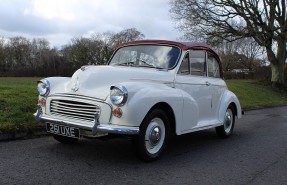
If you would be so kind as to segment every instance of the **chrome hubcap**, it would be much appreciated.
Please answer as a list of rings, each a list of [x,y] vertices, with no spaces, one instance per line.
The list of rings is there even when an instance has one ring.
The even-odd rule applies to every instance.
[[[165,134],[165,126],[163,121],[161,118],[155,117],[157,118],[152,119],[149,124],[146,130],[145,135],[145,146],[147,150],[150,154],[154,154],[158,152],[162,147],[164,142]]]
[[[225,120],[224,127],[226,133],[229,133],[231,130],[233,122],[233,114],[231,109],[227,109],[225,116]]]
[[[161,134],[160,127],[156,126],[152,128],[150,132],[149,139],[149,140],[152,146],[153,144],[153,146],[156,145],[160,140]]]

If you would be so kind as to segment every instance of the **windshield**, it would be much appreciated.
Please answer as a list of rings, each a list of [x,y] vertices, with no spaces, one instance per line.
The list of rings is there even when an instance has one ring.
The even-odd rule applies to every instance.
[[[174,67],[175,66],[180,54],[180,49],[176,47],[159,45],[136,45],[134,46],[128,46],[118,49],[111,60],[109,64],[110,65],[119,65],[141,67],[147,67],[163,69],[170,69]]]

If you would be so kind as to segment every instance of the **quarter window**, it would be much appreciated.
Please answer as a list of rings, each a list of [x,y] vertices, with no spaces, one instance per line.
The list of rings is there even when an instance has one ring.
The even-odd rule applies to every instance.
[[[218,61],[215,59],[213,55],[209,54],[208,55],[208,75],[209,77],[220,78],[220,73]]]

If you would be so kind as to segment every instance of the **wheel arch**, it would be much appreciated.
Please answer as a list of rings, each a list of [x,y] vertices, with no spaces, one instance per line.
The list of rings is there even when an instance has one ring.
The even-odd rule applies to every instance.
[[[176,122],[175,115],[173,110],[169,104],[165,102],[159,102],[157,103],[151,107],[149,111],[147,113],[144,118],[145,119],[150,112],[156,109],[160,109],[164,111],[166,114],[168,118],[169,122],[170,131],[172,134],[176,134]]]
[[[236,115],[234,116],[238,116],[237,109],[237,107],[235,103],[233,102],[232,102],[228,105],[231,106],[232,106],[234,112],[232,112]]]
[[[151,107],[151,108],[145,116],[146,119],[146,117],[152,110],[159,109],[163,110],[166,114],[169,120],[170,131],[172,134],[176,134],[176,121],[175,114],[172,108],[168,103],[164,102],[159,102],[157,103]]]
[[[234,93],[228,90],[226,90],[223,94],[221,98],[221,101],[219,109],[219,119],[223,124],[224,118],[223,120],[225,112],[228,107],[228,106],[232,105],[234,109],[234,113],[237,118],[241,118],[242,116],[242,112],[240,104],[238,99]]]

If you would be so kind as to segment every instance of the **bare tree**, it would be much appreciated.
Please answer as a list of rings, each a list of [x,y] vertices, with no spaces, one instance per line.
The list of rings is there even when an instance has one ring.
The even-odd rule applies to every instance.
[[[113,53],[114,50],[113,45],[113,40],[112,40],[114,35],[116,35],[112,32],[108,31],[109,32],[99,33],[93,34],[91,37],[92,40],[95,40],[100,41],[101,44],[99,46],[101,47],[97,49],[100,54],[98,56],[101,56],[99,57],[98,57],[99,63],[97,64],[106,64],[110,58]]]
[[[70,62],[71,61],[75,68],[77,68],[83,65],[90,64],[98,65],[103,64],[104,60],[103,54],[102,49],[103,51],[104,44],[100,39],[99,41],[96,37],[90,38],[79,37],[77,38],[73,38],[72,40],[72,44],[64,48],[64,53]]]
[[[130,28],[132,29],[127,29],[115,34],[115,33],[111,32],[99,33],[94,34],[89,38],[81,37],[73,38],[71,44],[64,47],[63,49],[63,53],[68,60],[71,61],[74,67],[77,68],[83,65],[90,64],[99,65],[106,64],[110,58],[116,46],[121,43],[135,40],[144,38],[143,34],[134,28]]]
[[[39,39],[33,39],[31,45],[31,52],[30,54],[32,59],[31,62],[31,68],[35,69],[43,67],[46,68],[49,61],[44,60],[46,54],[47,56],[50,49],[50,44],[47,40],[42,38],[37,38]]]
[[[245,38],[231,42],[229,42],[222,40],[221,42],[214,46],[219,52],[220,55],[223,61],[223,70],[225,71],[229,71],[233,69],[242,69],[250,71],[250,72],[255,70],[254,69],[260,65],[259,61],[266,57],[263,55],[264,51],[264,48],[260,46],[251,38]]]
[[[246,60],[241,60],[240,62],[242,66],[250,71],[253,71],[255,67],[257,67],[259,64],[259,58],[263,59],[265,57],[263,54],[265,50],[264,49],[264,48],[259,46],[258,43],[251,38],[244,38],[240,40],[237,41],[239,42],[238,53],[243,54],[246,58]]]
[[[287,59],[287,50],[286,46],[287,40],[287,21],[286,0],[206,0],[171,0],[171,11],[178,22],[178,27],[188,34],[196,36],[201,35],[207,36],[205,39],[213,39],[218,38],[230,41],[243,38],[248,38],[252,37],[259,45],[265,48],[269,60],[271,64],[272,77],[271,79],[272,85],[281,88],[285,86],[284,72],[286,57]]]
[[[6,66],[6,62],[5,57],[6,59],[5,50],[5,39],[4,37],[0,37],[0,71],[3,73],[5,73],[7,69]]]
[[[28,68],[30,64],[31,58],[30,59],[31,47],[31,42],[27,39],[23,37],[12,37],[11,39],[10,37],[7,46],[7,51],[6,49],[8,61],[10,65],[10,68],[12,68],[16,70],[19,69]]]
[[[144,34],[139,31],[135,28],[129,28],[131,29],[127,29],[120,31],[122,32],[117,33],[111,38],[112,46],[114,47],[124,42],[127,42],[137,40],[143,39],[145,36]]]

